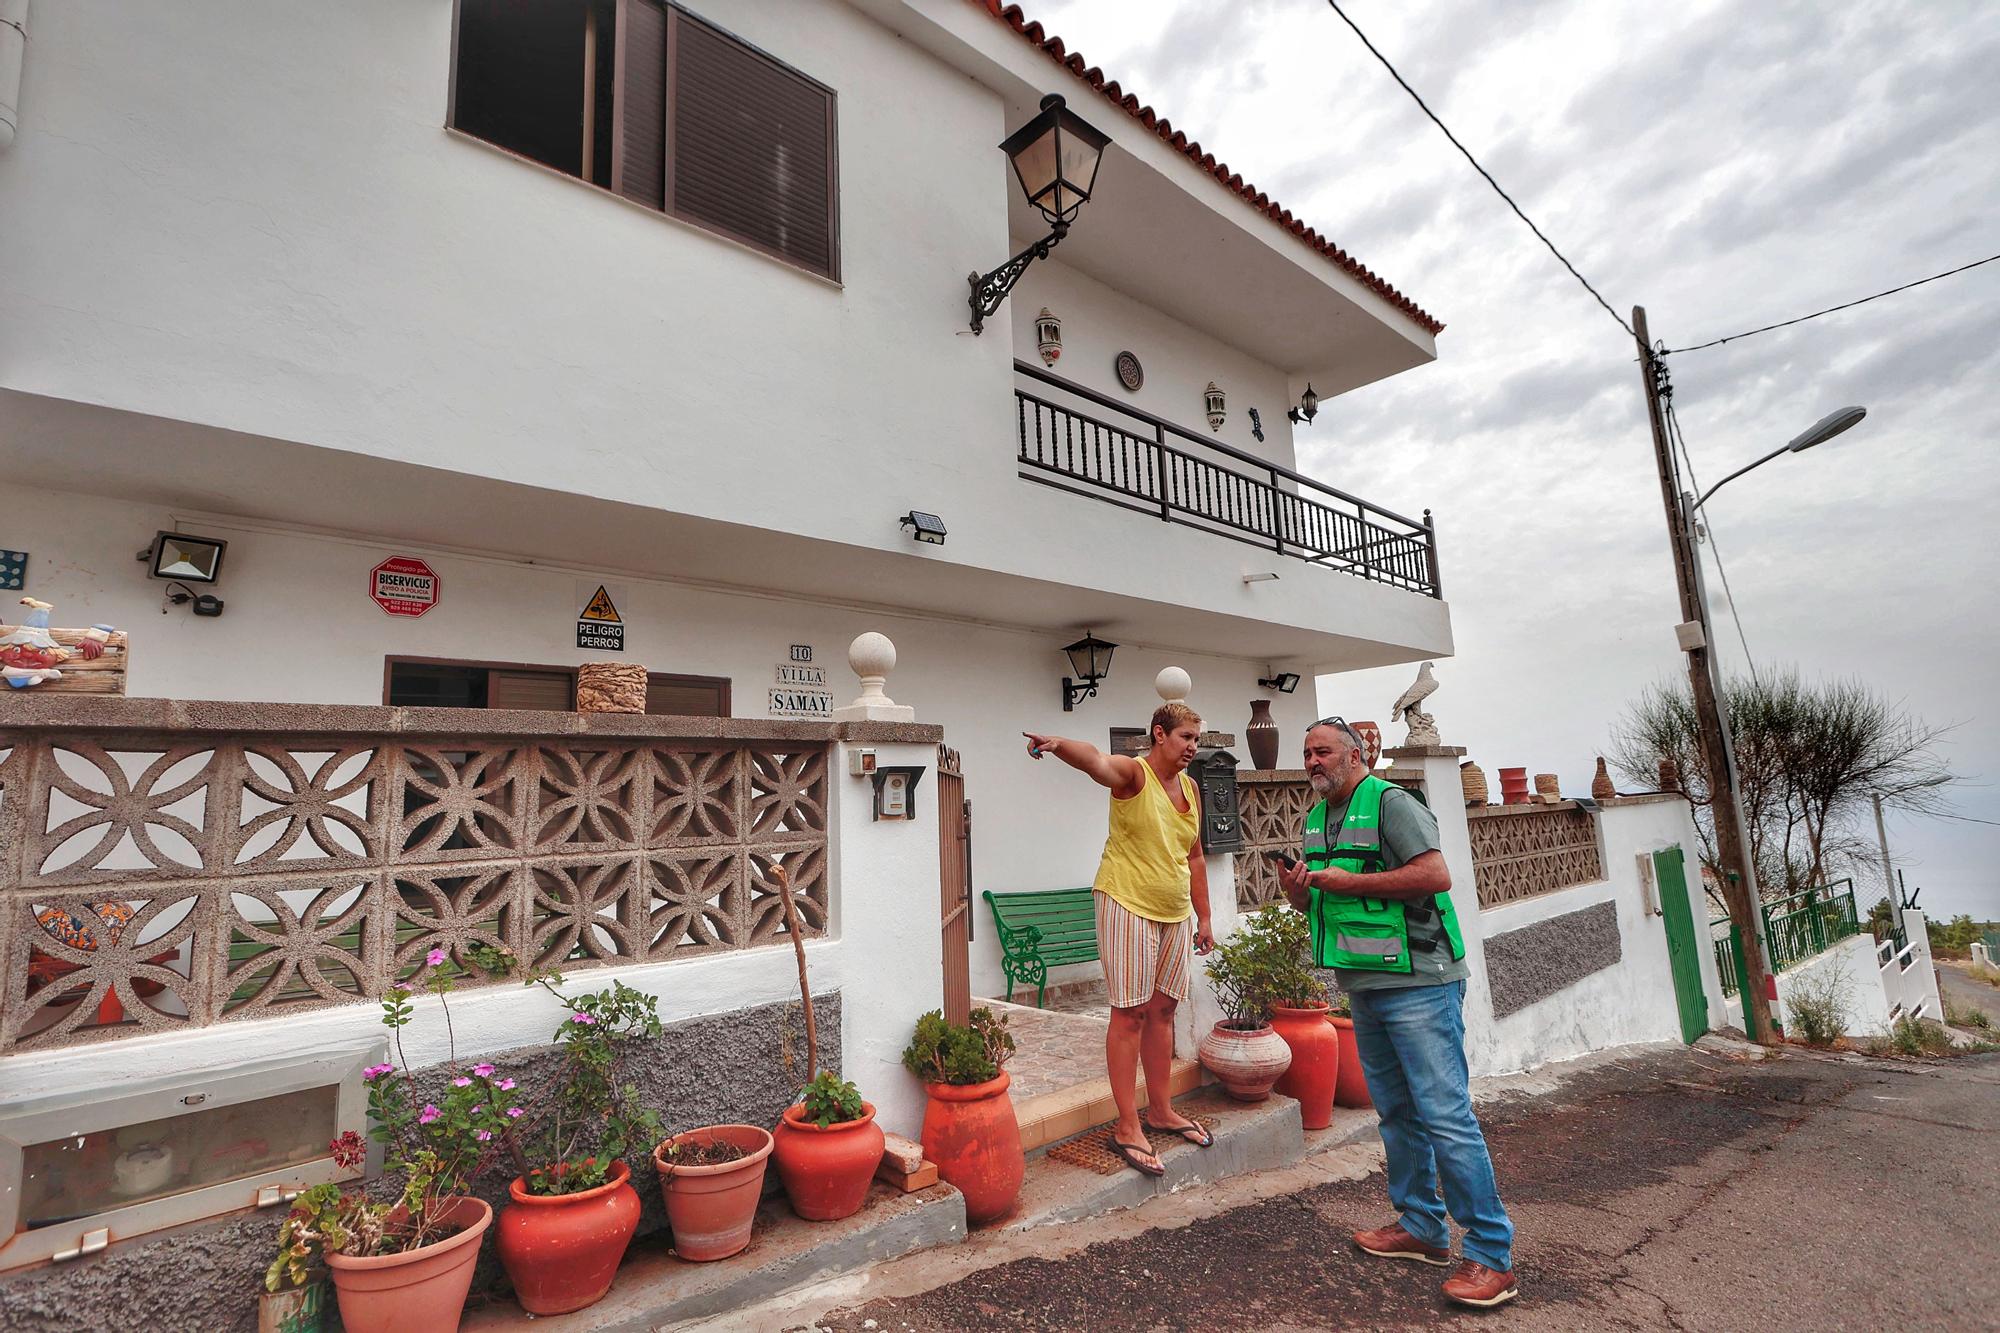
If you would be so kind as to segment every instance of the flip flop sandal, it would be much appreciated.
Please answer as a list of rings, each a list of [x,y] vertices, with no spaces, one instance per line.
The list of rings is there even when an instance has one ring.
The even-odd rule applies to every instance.
[[[1151,1155],[1149,1150],[1121,1142],[1113,1138],[1109,1144],[1110,1148],[1125,1161],[1127,1165],[1145,1175],[1159,1177],[1165,1174],[1164,1167],[1157,1164],[1149,1166],[1138,1158],[1137,1154],[1144,1151]]]
[[[1142,1128],[1150,1134],[1172,1135],[1201,1148],[1210,1148],[1214,1141],[1211,1133],[1197,1123],[1174,1127],[1160,1126],[1142,1120]]]

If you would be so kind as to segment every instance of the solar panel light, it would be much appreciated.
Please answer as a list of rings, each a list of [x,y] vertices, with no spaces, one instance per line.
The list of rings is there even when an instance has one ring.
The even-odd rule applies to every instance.
[[[913,510],[900,519],[901,525],[912,530],[912,536],[916,542],[943,545],[948,531],[941,519],[933,514]]]

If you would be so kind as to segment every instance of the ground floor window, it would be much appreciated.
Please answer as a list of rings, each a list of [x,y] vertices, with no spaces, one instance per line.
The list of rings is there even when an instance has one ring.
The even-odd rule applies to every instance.
[[[521,709],[562,711],[574,708],[576,669],[569,667],[391,657],[386,659],[384,701],[391,706]],[[731,711],[729,678],[658,673],[649,674],[647,713],[659,715],[728,717]]]

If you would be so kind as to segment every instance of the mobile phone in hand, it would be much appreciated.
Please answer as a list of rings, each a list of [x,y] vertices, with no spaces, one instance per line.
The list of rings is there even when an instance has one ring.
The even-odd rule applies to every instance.
[[[1286,871],[1290,871],[1299,864],[1298,860],[1287,851],[1280,849],[1266,849],[1264,855],[1271,859],[1280,863]]]

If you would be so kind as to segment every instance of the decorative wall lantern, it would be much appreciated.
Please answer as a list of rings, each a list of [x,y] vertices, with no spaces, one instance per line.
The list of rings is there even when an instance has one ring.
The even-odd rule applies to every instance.
[[[194,583],[213,583],[217,581],[227,541],[163,531],[158,533],[152,546],[138,553],[138,559],[149,562],[150,577]]]
[[[1037,344],[1039,352],[1046,365],[1053,365],[1061,356],[1061,320],[1044,306],[1036,320]]]
[[[1077,211],[1090,198],[1101,157],[1109,138],[1066,108],[1063,97],[1052,94],[1041,99],[1041,112],[999,145],[1007,155],[1026,198],[1052,224],[1050,233],[987,274],[969,274],[971,327],[975,336],[982,331],[984,318],[996,312],[1030,263],[1045,256],[1063,239]]]
[[[1085,637],[1063,649],[1078,680],[1067,676],[1063,679],[1063,708],[1065,712],[1073,711],[1075,704],[1082,699],[1096,696],[1098,684],[1107,677],[1112,656],[1117,645],[1095,639],[1094,634],[1087,632]]]
[[[1318,398],[1309,381],[1298,406],[1287,410],[1288,419],[1294,424],[1310,424],[1317,412]]]
[[[1225,420],[1225,393],[1211,380],[1205,391],[1205,408],[1207,421],[1213,431],[1219,432]]]

